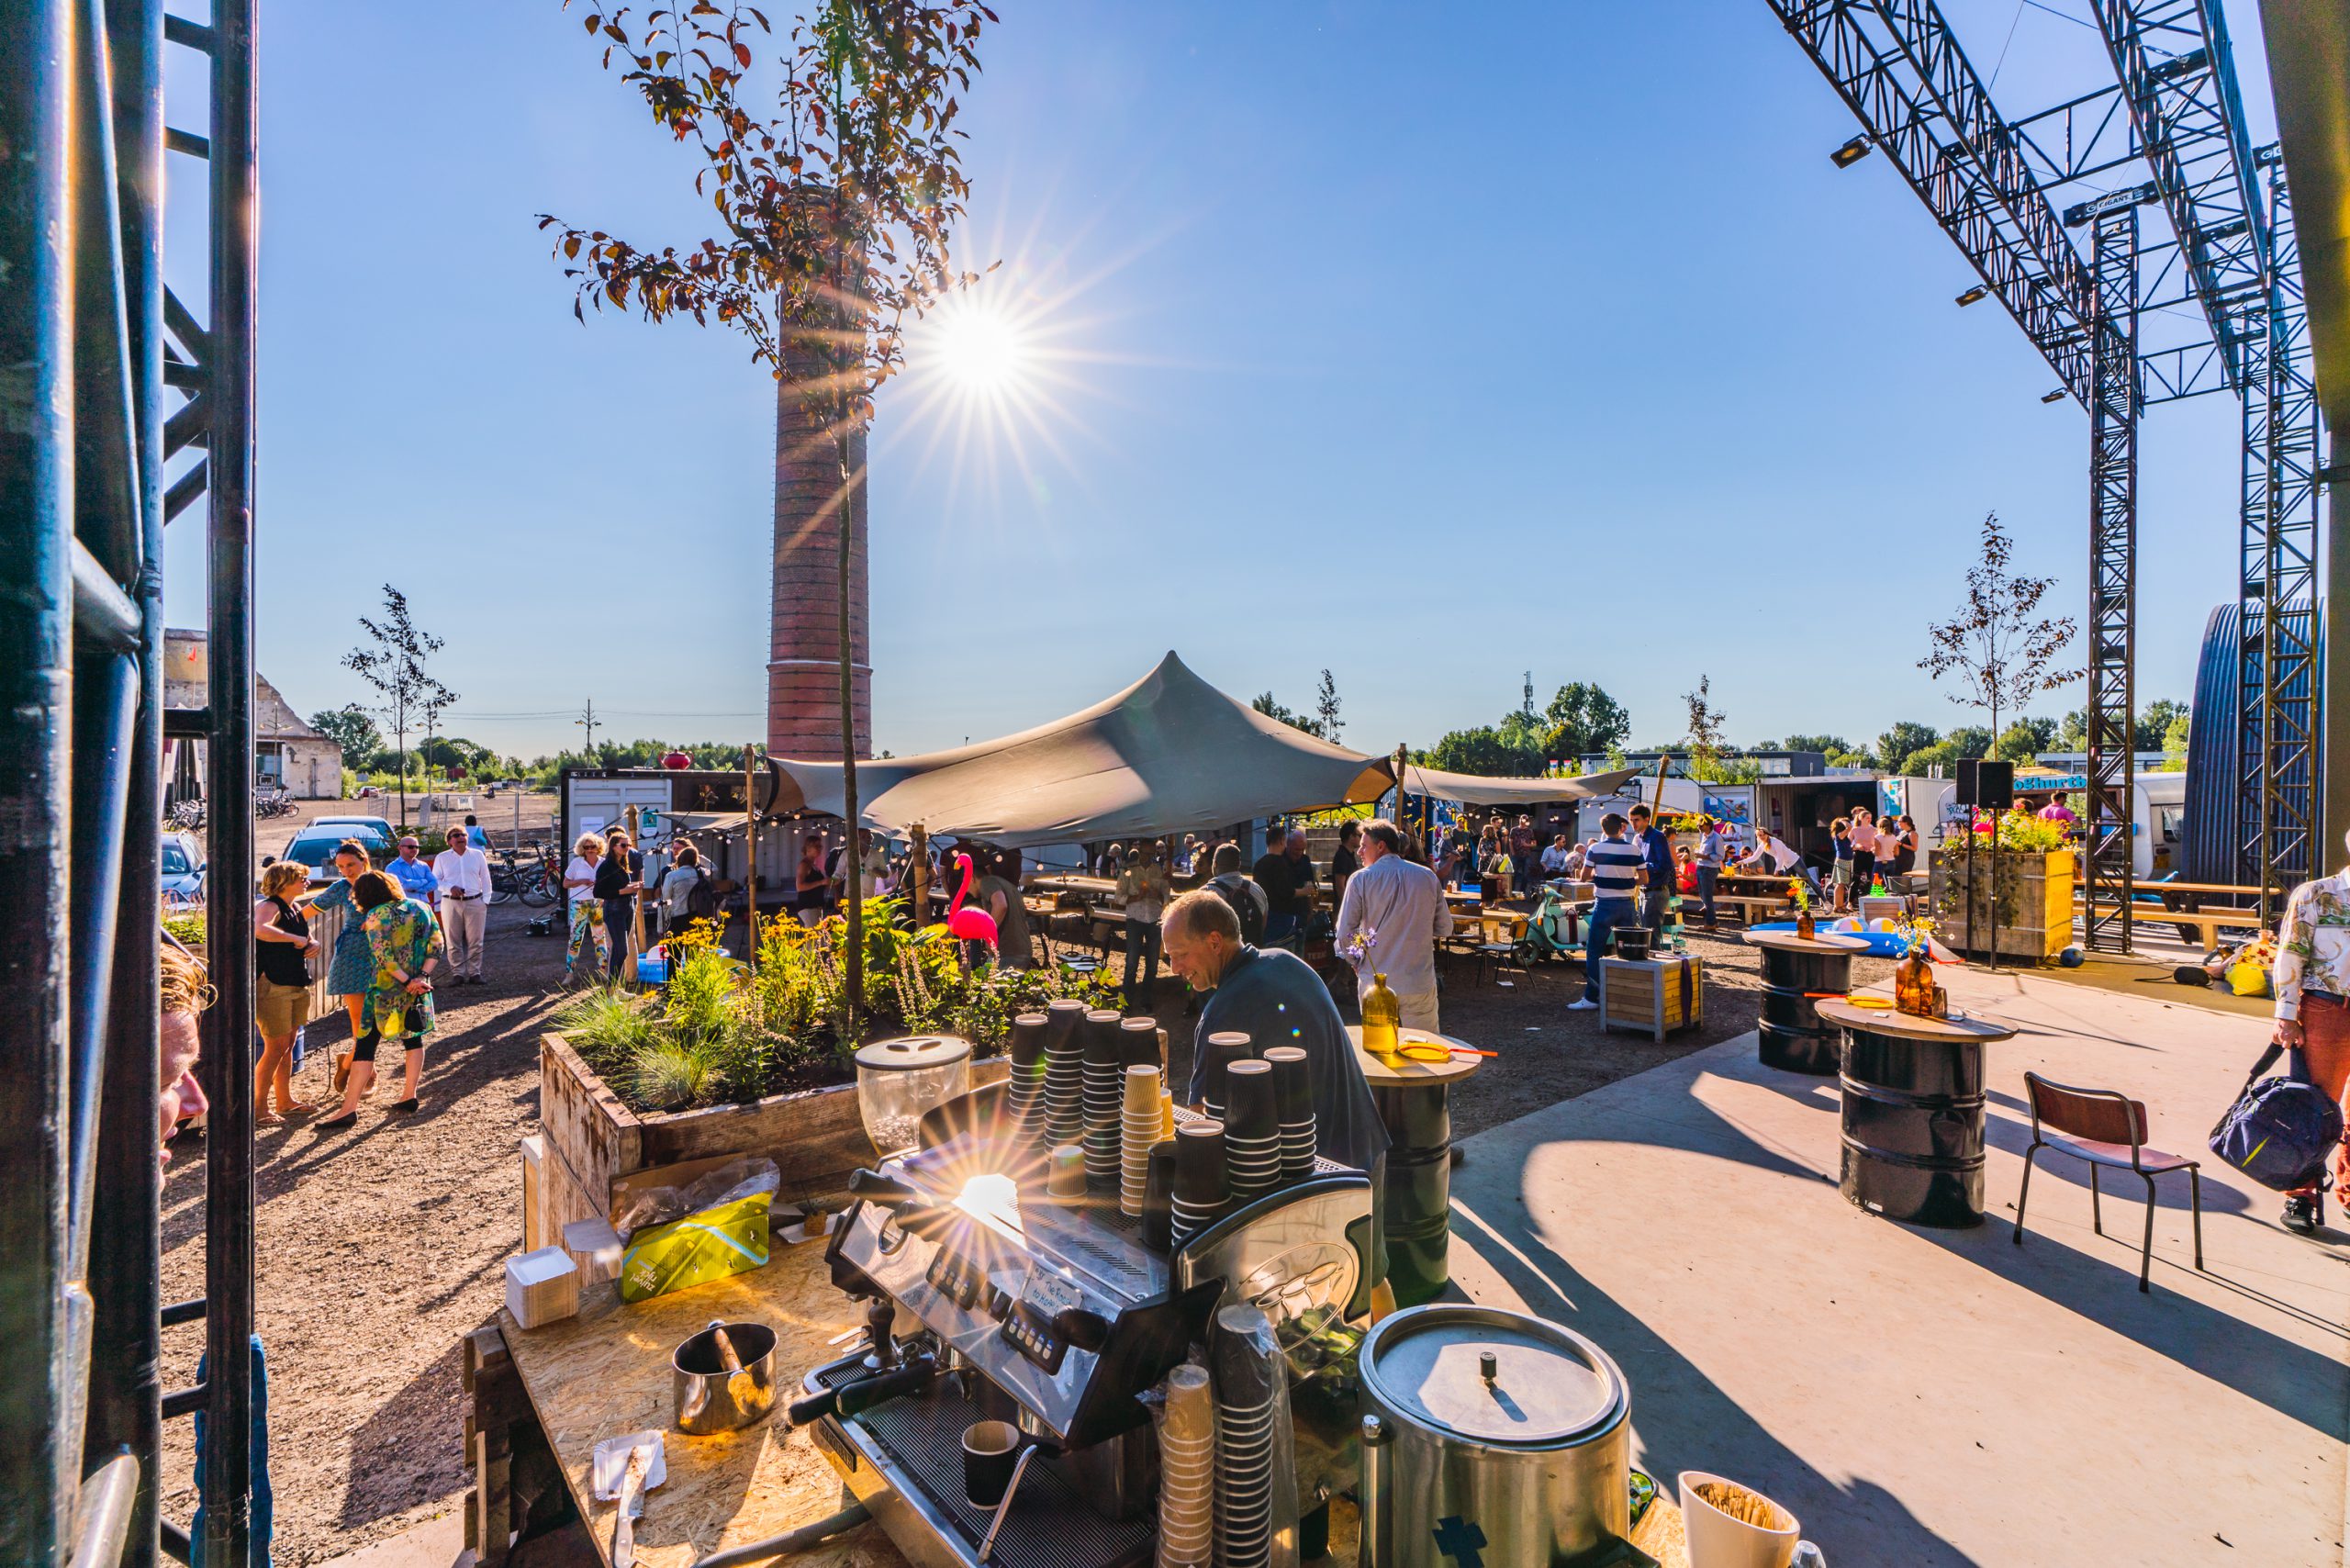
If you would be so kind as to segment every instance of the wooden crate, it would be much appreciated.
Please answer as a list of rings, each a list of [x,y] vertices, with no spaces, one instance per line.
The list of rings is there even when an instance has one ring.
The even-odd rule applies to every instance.
[[[670,1114],[637,1114],[554,1033],[542,1042],[541,1132],[545,1143],[539,1183],[541,1237],[560,1237],[565,1225],[584,1218],[610,1218],[612,1186],[618,1179],[644,1169],[746,1152],[771,1159],[778,1168],[783,1200],[843,1191],[850,1172],[876,1158],[859,1116],[854,1083],[768,1097],[755,1103]],[[973,1088],[1002,1081],[1008,1074],[1007,1058],[1000,1056],[972,1063]]]
[[[1602,958],[1599,990],[1600,1023],[1603,1030],[1619,1027],[1641,1030],[1661,1042],[1666,1034],[1703,1022],[1703,959],[1695,956],[1675,956],[1639,961],[1613,958]]]
[[[1963,848],[1935,849],[1930,853],[1929,902],[1940,939],[1953,948],[1965,949],[1970,905],[1975,922],[1974,951],[1989,952],[1995,916],[1998,954],[2042,963],[2057,957],[2074,940],[2076,858],[2070,849],[2042,853],[1978,852],[1974,858],[1971,881],[1967,857]]]

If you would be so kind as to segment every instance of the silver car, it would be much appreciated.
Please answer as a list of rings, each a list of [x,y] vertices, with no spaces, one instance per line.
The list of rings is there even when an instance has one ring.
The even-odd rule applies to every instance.
[[[161,887],[164,899],[170,902],[203,902],[207,868],[202,849],[193,834],[183,832],[167,832],[162,834],[160,855]]]

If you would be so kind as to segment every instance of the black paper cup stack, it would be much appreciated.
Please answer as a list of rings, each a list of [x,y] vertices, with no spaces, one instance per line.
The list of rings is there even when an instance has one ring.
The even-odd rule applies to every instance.
[[[1283,1361],[1266,1355],[1257,1339],[1271,1340],[1262,1310],[1246,1303],[1219,1309],[1212,1339],[1211,1361],[1217,1402],[1214,1516],[1214,1561],[1219,1568],[1265,1568],[1270,1562],[1277,1403]]]
[[[1125,1098],[1124,1070],[1119,1058],[1120,1016],[1113,1011],[1097,1010],[1087,1013],[1080,1031],[1083,1040],[1081,1093],[1086,1174],[1089,1187],[1097,1191],[1116,1191],[1120,1181],[1120,1127]]]
[[[1042,1129],[1045,1098],[1046,1014],[1026,1014],[1013,1018],[1010,1047],[1010,1066],[1004,1103],[1003,1126],[1015,1146],[1025,1148]]]
[[[1150,1015],[1123,1017],[1120,1025],[1120,1059],[1123,1066],[1162,1066],[1157,1021]]]
[[[1172,1138],[1155,1143],[1148,1150],[1141,1231],[1145,1246],[1162,1252],[1171,1249],[1172,1200],[1176,1178],[1177,1144]]]
[[[1222,1120],[1225,1108],[1225,1072],[1230,1061],[1253,1058],[1254,1052],[1250,1036],[1244,1032],[1226,1031],[1211,1034],[1205,1042],[1207,1053],[1206,1069],[1203,1077],[1203,1108],[1211,1118]]]
[[[1235,1204],[1247,1203],[1280,1186],[1281,1152],[1277,1116],[1274,1074],[1270,1062],[1246,1058],[1230,1063],[1225,1070],[1226,1111],[1225,1146],[1228,1196]]]
[[[1225,1205],[1226,1184],[1224,1124],[1214,1119],[1184,1123],[1177,1128],[1174,1184],[1170,1205],[1170,1242],[1177,1248],[1219,1217]]]
[[[1304,1181],[1314,1175],[1318,1134],[1312,1101],[1306,1051],[1297,1047],[1276,1047],[1266,1051],[1263,1059],[1272,1065],[1279,1126],[1281,1182],[1285,1185]]]
[[[1058,999],[1048,1003],[1046,1013],[1045,1102],[1046,1111],[1045,1145],[1054,1147],[1080,1142],[1083,1130],[1083,1043],[1080,1032],[1085,1012],[1082,1002]]]

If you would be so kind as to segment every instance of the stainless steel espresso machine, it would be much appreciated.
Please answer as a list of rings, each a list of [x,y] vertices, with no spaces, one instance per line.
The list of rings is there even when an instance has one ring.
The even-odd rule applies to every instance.
[[[1117,1192],[1054,1198],[1034,1151],[995,1125],[979,1125],[859,1173],[826,1253],[835,1285],[868,1304],[864,1348],[809,1373],[792,1419],[810,1428],[845,1481],[919,1568],[1122,1568],[1149,1560],[1157,1538],[1155,1432],[1144,1396],[1201,1341],[1218,1306],[1254,1301],[1273,1323],[1290,1368],[1300,1507],[1309,1542],[1327,1496],[1356,1480],[1354,1351],[1368,1323],[1373,1203],[1365,1174],[1320,1159],[1311,1175],[1225,1211],[1205,1228],[1164,1250],[1146,1243],[1143,1220],[1122,1212]],[[1012,1422],[1024,1437],[1009,1489],[996,1507],[975,1506],[965,1491],[964,1432],[979,1421]]]

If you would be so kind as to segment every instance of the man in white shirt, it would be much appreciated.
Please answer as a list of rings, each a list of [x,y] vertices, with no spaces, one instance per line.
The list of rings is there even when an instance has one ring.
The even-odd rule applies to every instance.
[[[1364,825],[1362,845],[1363,867],[1348,879],[1333,938],[1341,955],[1360,945],[1360,954],[1350,959],[1357,970],[1359,995],[1369,992],[1375,976],[1383,974],[1399,1001],[1403,1025],[1438,1033],[1438,1001],[1434,966],[1435,943],[1451,932],[1452,917],[1434,872],[1402,857],[1400,833],[1393,823],[1376,819]]]
[[[484,938],[490,883],[487,857],[481,849],[473,846],[464,827],[454,827],[447,832],[447,848],[434,857],[431,868],[440,890],[439,913],[448,948],[447,958],[451,986],[483,983]]]

